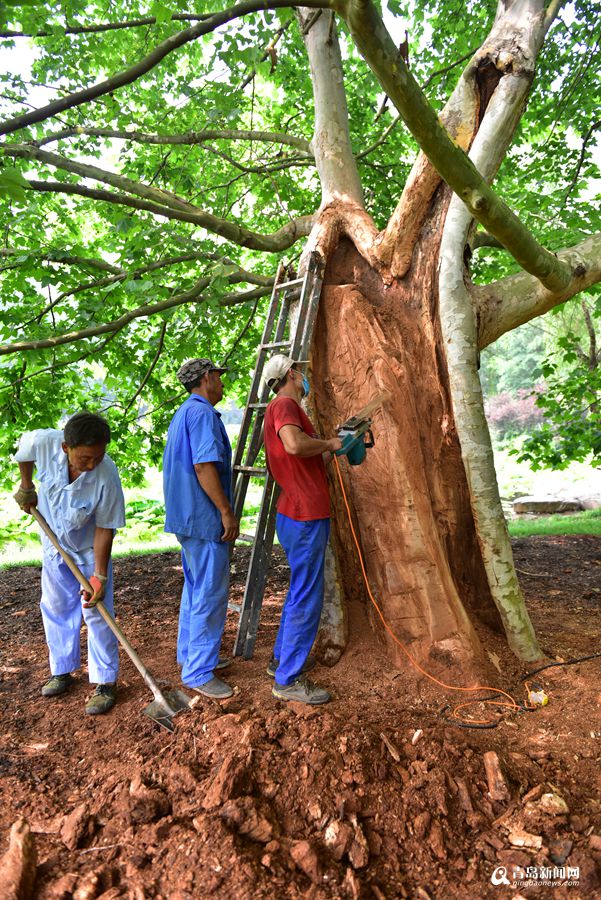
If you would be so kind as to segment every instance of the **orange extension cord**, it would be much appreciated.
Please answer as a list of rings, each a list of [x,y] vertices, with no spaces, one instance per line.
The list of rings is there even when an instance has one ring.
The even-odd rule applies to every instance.
[[[463,727],[472,727],[489,728],[496,727],[501,719],[496,721],[470,720],[462,719],[459,714],[460,710],[476,703],[481,703],[498,707],[505,707],[517,712],[525,710],[530,711],[537,709],[536,705],[526,703],[520,704],[509,694],[501,689],[485,685],[477,685],[473,687],[464,687],[446,684],[425,670],[413,657],[388,624],[371,591],[360,546],[354,526],[337,456],[333,457],[352,534],[359,558],[365,584],[371,601],[384,627],[393,640],[401,649],[415,669],[435,684],[447,690],[471,693],[482,691],[488,691],[506,698],[509,702],[498,700],[491,698],[474,699],[460,704],[453,708],[452,717]]]

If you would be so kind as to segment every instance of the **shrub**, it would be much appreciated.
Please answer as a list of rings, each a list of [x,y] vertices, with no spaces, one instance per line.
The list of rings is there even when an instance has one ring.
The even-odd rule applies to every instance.
[[[514,436],[532,431],[543,422],[543,412],[536,404],[537,393],[528,389],[520,389],[514,395],[508,392],[500,393],[489,398],[485,403],[485,412],[489,425],[500,439]],[[539,385],[538,390],[542,390]]]

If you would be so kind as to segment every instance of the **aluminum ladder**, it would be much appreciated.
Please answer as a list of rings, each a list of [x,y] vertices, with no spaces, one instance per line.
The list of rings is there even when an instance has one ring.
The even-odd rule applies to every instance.
[[[233,464],[234,482],[234,514],[241,519],[249,483],[252,476],[265,479],[242,604],[228,604],[240,614],[233,656],[242,656],[246,659],[252,658],[257,635],[266,580],[275,532],[276,502],[279,490],[266,467],[255,464],[263,445],[263,419],[269,399],[269,388],[261,383],[265,363],[273,353],[281,352],[298,361],[306,360],[309,351],[323,283],[323,266],[321,256],[315,252],[311,252],[304,277],[281,281],[285,270],[283,264],[279,264],[247,403],[241,425]],[[293,324],[290,314],[290,305],[298,301],[298,313]]]

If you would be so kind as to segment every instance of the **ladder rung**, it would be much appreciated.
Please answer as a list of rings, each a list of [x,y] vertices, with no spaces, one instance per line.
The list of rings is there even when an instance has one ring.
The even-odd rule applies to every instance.
[[[268,406],[268,402],[257,402],[253,403],[249,403],[246,408],[255,409],[264,409]]]
[[[291,341],[280,341],[282,342],[267,343],[261,345],[260,349],[271,349],[287,347],[291,347],[292,343]]]
[[[242,608],[241,604],[234,603],[232,602],[228,602],[228,609],[238,612],[240,612]]]
[[[261,467],[256,467],[240,465],[234,465],[233,467],[234,471],[241,472],[246,474],[255,475],[265,475],[267,472],[267,468]]]
[[[236,542],[240,542],[253,544],[255,539],[254,535],[250,535],[242,533],[237,536]]]
[[[293,280],[287,282],[283,282],[275,286],[274,291],[279,291],[288,289],[292,287],[302,285],[304,281],[304,278],[301,278]]]

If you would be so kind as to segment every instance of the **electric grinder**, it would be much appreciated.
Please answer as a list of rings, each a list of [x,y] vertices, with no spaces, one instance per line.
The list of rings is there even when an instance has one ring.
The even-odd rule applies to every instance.
[[[371,412],[380,407],[390,398],[390,394],[384,392],[374,399],[358,413],[345,421],[337,430],[337,435],[342,441],[342,447],[335,452],[337,456],[347,456],[349,463],[354,466],[362,464],[366,457],[366,451],[374,446],[375,442],[371,428],[372,423]]]

